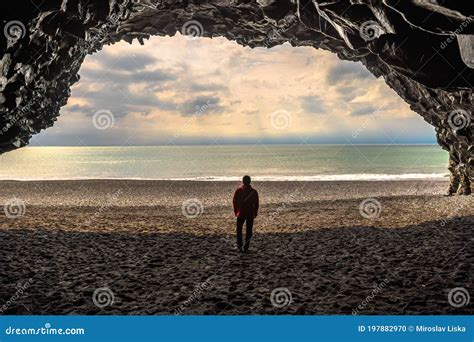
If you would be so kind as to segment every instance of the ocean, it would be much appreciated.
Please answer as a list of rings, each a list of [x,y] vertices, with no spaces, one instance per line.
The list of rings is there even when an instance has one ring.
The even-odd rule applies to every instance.
[[[248,174],[258,181],[302,180],[306,181],[353,180],[396,180],[441,178],[447,175],[448,154],[436,145],[257,145],[166,146],[124,147],[27,147],[4,154],[0,156],[0,180],[115,179],[199,180],[203,181],[224,180],[238,180],[243,174]]]

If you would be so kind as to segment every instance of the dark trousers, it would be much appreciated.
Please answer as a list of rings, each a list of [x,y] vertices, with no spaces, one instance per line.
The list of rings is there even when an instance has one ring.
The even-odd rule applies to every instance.
[[[244,251],[247,251],[249,248],[251,238],[253,234],[253,223],[254,219],[252,218],[239,218],[241,217],[237,218],[237,245],[239,250],[243,248]],[[245,241],[243,244],[243,239],[242,234],[244,221],[246,224],[246,232]]]

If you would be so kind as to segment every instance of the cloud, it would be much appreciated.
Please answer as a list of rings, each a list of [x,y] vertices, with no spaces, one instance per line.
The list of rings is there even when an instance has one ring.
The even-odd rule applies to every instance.
[[[360,89],[353,85],[349,85],[343,86],[341,85],[336,88],[337,93],[341,95],[341,98],[345,101],[349,102],[356,98],[360,92]]]
[[[99,63],[102,67],[118,71],[122,71],[135,72],[140,70],[144,70],[148,67],[156,64],[159,60],[151,55],[147,54],[138,53],[128,54],[118,54],[118,55],[105,52],[100,55],[96,55],[92,58],[91,58],[93,62]]]
[[[344,62],[339,63],[330,69],[329,70],[327,76],[327,82],[330,84],[335,84],[339,83],[343,81],[351,81],[355,79],[361,80],[368,79],[376,79],[369,71],[365,69],[361,63],[357,62],[358,63],[344,61]]]
[[[364,116],[374,114],[379,109],[373,106],[366,106],[368,107],[364,107],[357,109],[353,110],[350,114],[352,116]]]
[[[321,114],[325,114],[326,112],[326,107],[323,102],[319,96],[303,96],[301,97],[300,98],[302,107],[306,112],[310,113]]]
[[[223,111],[225,108],[219,105],[220,101],[219,97],[211,96],[201,96],[185,102],[179,106],[179,110],[182,115],[195,115],[193,114],[205,115],[213,113],[218,113]]]
[[[171,71],[157,69],[146,71],[137,71],[129,70],[125,71],[121,70],[107,69],[98,71],[94,69],[90,69],[86,67],[80,70],[81,78],[86,78],[91,81],[102,83],[125,84],[127,85],[131,83],[152,83],[173,80],[177,78]]]
[[[358,137],[357,142],[386,142],[387,137],[384,133],[390,129],[391,134],[403,136],[406,142],[411,136],[415,142],[430,136],[435,141],[432,128],[417,115],[380,79],[376,79],[359,63],[341,61],[332,53],[307,47],[293,47],[287,44],[269,49],[244,47],[222,38],[188,40],[178,34],[173,37],[152,37],[144,47],[137,44],[117,43],[106,47],[101,51],[86,58],[80,71],[81,80],[72,87],[72,95],[55,125],[40,134],[37,142],[58,144],[139,145],[172,142],[178,144],[204,142],[315,142],[346,143],[356,127],[367,127]],[[104,131],[96,130],[92,123],[92,115],[99,110],[109,110],[115,115],[114,128]],[[285,129],[275,129],[271,114],[279,110],[284,110],[291,114],[291,124]],[[384,105],[377,118],[366,125],[367,115]],[[401,127],[409,121],[411,130]]]
[[[81,111],[90,110],[87,114],[93,115],[95,111],[104,109],[112,111],[116,117],[123,117],[129,114],[129,112],[138,111],[145,112],[151,108],[155,109],[170,110],[175,110],[179,107],[177,103],[169,100],[161,100],[159,97],[152,93],[139,93],[133,92],[127,87],[120,85],[108,84],[100,89],[99,91],[92,89],[85,89],[83,88],[73,91],[73,95],[82,98],[87,99],[88,105],[86,106],[81,106]]]
[[[190,86],[190,90],[194,92],[202,92],[219,91],[228,90],[226,89],[228,88],[223,85],[215,83],[192,83]]]
[[[76,104],[72,105],[65,108],[70,112],[75,112],[88,113],[92,111],[93,111],[94,108],[88,105],[85,105]]]

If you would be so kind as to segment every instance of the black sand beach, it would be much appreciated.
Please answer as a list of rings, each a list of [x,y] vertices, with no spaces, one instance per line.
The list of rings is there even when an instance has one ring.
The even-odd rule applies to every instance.
[[[232,182],[192,182],[110,180],[1,182],[0,203],[6,204],[0,213],[1,263],[0,308],[4,314],[383,314],[473,314],[473,304],[456,308],[448,302],[448,291],[462,286],[472,293],[474,260],[474,196],[443,197],[448,181],[346,182],[255,182],[262,204],[249,254],[238,254],[234,248],[235,231],[230,198],[237,184]],[[10,209],[9,203],[24,203],[18,215]],[[360,204],[368,198],[374,205],[361,213]]]

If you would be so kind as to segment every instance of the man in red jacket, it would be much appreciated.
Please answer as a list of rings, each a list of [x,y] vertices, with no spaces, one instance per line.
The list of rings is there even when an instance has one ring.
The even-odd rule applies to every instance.
[[[237,218],[237,245],[239,252],[248,252],[250,241],[252,234],[254,218],[257,216],[259,207],[259,199],[258,192],[250,186],[251,180],[250,176],[247,175],[242,178],[243,185],[235,191],[233,199],[233,206],[235,215]],[[244,221],[246,224],[246,233],[245,242],[242,241],[242,232]]]

